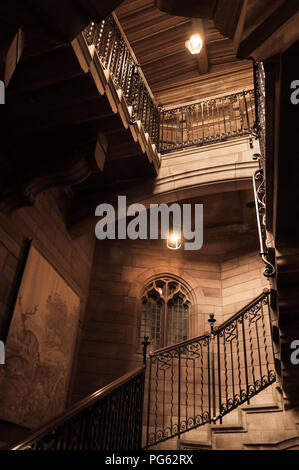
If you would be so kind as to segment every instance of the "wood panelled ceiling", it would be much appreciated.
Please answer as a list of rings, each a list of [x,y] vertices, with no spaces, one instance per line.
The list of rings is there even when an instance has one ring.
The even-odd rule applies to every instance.
[[[237,59],[233,47],[232,41],[222,36],[216,29],[211,20],[198,20],[182,17],[176,17],[160,11],[155,5],[154,0],[125,0],[115,12],[138,60],[141,65],[143,72],[157,101],[165,107],[170,107],[203,99],[212,96],[222,95],[253,87],[252,66],[251,61]],[[202,27],[204,32],[204,48],[199,55],[191,55],[185,47],[185,43],[193,32],[200,30]]]

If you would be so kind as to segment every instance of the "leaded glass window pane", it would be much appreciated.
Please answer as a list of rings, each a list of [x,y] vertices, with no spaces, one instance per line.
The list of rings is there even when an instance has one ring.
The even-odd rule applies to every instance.
[[[176,297],[168,303],[167,328],[167,345],[170,345],[181,342],[187,339],[188,335],[188,319],[189,309],[188,305],[184,304],[184,300],[180,297]]]
[[[148,336],[151,344],[150,349],[151,351],[186,340],[188,337],[188,328],[190,305],[190,295],[186,287],[169,276],[164,278],[153,281],[145,287],[142,301],[142,305],[140,331],[140,344],[145,336]]]
[[[164,304],[160,299],[148,298],[143,303],[142,313],[141,318],[141,338],[143,339],[144,336],[149,336],[151,343],[151,349],[155,350],[160,348],[161,343],[161,339],[163,324],[163,318]]]

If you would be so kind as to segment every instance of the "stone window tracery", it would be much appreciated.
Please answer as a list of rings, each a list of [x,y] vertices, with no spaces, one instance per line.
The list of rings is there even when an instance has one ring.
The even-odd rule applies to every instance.
[[[189,291],[181,282],[169,276],[165,276],[150,282],[145,286],[142,299],[140,334],[141,342],[145,336],[148,336],[151,344],[150,349],[154,350],[186,340],[188,337],[188,325],[191,303]]]

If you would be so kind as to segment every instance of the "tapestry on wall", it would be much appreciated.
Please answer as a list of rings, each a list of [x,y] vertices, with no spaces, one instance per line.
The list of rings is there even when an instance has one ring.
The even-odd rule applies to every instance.
[[[30,428],[34,428],[60,413],[65,408],[80,310],[80,300],[77,295],[34,246],[31,246],[18,294],[6,343],[6,364],[0,368],[0,419]]]

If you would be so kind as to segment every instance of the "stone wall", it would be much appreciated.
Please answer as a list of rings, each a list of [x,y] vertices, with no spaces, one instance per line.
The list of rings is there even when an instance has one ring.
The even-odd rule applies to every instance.
[[[260,293],[268,283],[261,273],[263,269],[258,253],[253,253],[234,258],[224,263],[209,262],[198,253],[182,251],[172,251],[167,249],[164,242],[147,240],[134,242],[127,240],[97,242],[96,247],[89,295],[86,313],[86,321],[79,356],[77,375],[73,399],[76,400],[92,392],[140,364],[141,356],[136,354],[139,344],[140,301],[143,287],[148,280],[154,276],[169,274],[173,275],[187,284],[193,295],[194,303],[190,312],[189,331],[190,338],[200,335],[209,330],[208,317],[213,312],[219,324],[235,313]]]
[[[34,244],[79,296],[81,301],[81,318],[77,336],[73,366],[73,371],[76,363],[76,358],[88,292],[95,238],[93,230],[74,241],[69,235],[66,227],[65,216],[69,199],[66,192],[59,190],[52,190],[43,193],[38,197],[33,207],[23,208],[8,216],[0,214],[0,338],[6,339],[24,264],[26,248],[29,239],[33,240]],[[21,430],[0,422],[0,440],[12,441],[19,437]],[[70,389],[72,381],[71,377]]]

